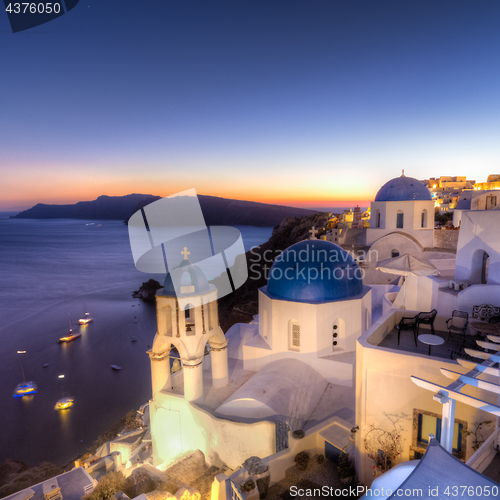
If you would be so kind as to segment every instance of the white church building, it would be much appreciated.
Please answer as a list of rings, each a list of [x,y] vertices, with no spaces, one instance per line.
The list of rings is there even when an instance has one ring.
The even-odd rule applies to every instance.
[[[380,188],[371,204],[370,213],[370,228],[348,229],[343,232],[341,237],[327,232],[326,240],[335,241],[355,255],[358,251],[360,265],[362,265],[364,274],[364,283],[368,285],[386,285],[395,281],[395,277],[376,269],[379,262],[401,255],[408,254],[426,262],[431,263],[443,273],[451,273],[454,265],[458,231],[434,231],[434,203],[431,193],[425,184],[416,178],[405,176],[403,171],[402,175],[388,181]]]
[[[384,427],[387,414],[406,413],[410,418],[402,434],[404,445],[400,460],[407,460],[426,450],[420,439],[422,425],[440,421],[446,399],[438,400],[413,380],[433,378],[433,383],[445,388],[447,376],[442,371],[460,373],[458,362],[429,355],[426,348],[419,353],[380,345],[404,316],[435,308],[439,311],[435,328],[445,330],[445,320],[454,308],[472,312],[472,306],[487,302],[500,308],[498,265],[500,261],[500,233],[486,230],[499,225],[498,211],[467,213],[463,220],[458,248],[456,276],[471,279],[471,286],[459,292],[449,291],[447,281],[434,276],[420,277],[408,286],[406,312],[399,301],[390,301],[383,315],[371,324],[374,295],[380,296],[380,285],[365,286],[359,267],[349,253],[329,241],[311,239],[296,243],[281,253],[271,268],[267,285],[259,289],[259,314],[251,324],[236,324],[224,335],[219,325],[215,286],[209,284],[201,271],[186,259],[168,275],[156,297],[158,329],[150,352],[153,396],[149,404],[154,465],[163,469],[188,452],[202,450],[208,463],[236,471],[230,477],[237,485],[250,476],[241,466],[250,456],[260,457],[269,469],[272,483],[281,480],[298,452],[306,450],[334,460],[345,446],[354,458],[359,480],[368,485],[374,478],[362,439],[372,425]],[[401,177],[384,185],[372,207],[372,217],[380,226],[373,229],[375,243],[388,238],[403,238],[422,249],[432,241],[433,202],[427,199],[427,194],[408,177]],[[474,423],[492,418],[480,405],[470,406],[461,398],[454,408],[448,428],[448,447],[481,471],[487,458],[484,453],[479,463],[469,435],[457,431],[471,429]],[[494,415],[500,411],[496,401],[480,386],[467,388],[467,397],[487,402]],[[498,423],[487,442],[500,442]],[[176,358],[183,368],[172,373],[172,361]],[[498,385],[498,369],[486,379]],[[403,228],[397,227],[402,212]],[[414,195],[424,199],[406,199]]]
[[[366,244],[369,245],[389,234],[398,234],[417,243],[423,248],[430,248],[434,246],[434,202],[428,188],[420,180],[410,177],[403,176],[392,179],[381,187],[371,205],[370,227],[367,231]]]
[[[209,284],[199,269],[186,260],[170,272],[156,297],[158,330],[149,354],[151,361],[153,396],[150,402],[151,432],[155,465],[168,464],[187,451],[201,449],[210,464],[238,467],[250,456],[266,457],[282,451],[277,440],[277,423],[281,422],[292,431],[310,428],[337,415],[337,421],[350,428],[354,423],[354,384],[356,340],[371,326],[371,289],[362,283],[360,270],[350,255],[333,243],[312,239],[295,244],[281,254],[271,269],[268,284],[259,291],[260,321],[249,325],[236,325],[224,336],[218,324],[216,289]],[[180,359],[182,370],[171,374],[171,358]],[[185,286],[178,284],[188,276],[190,285]],[[283,437],[282,448],[286,449],[288,435]],[[176,297],[176,289],[184,292]]]

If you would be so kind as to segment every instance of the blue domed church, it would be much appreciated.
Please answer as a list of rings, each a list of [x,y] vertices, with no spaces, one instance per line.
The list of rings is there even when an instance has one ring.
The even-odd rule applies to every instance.
[[[250,324],[235,324],[224,336],[218,322],[217,289],[207,281],[201,270],[186,259],[169,272],[163,289],[156,293],[158,329],[150,352],[153,396],[149,404],[154,465],[162,467],[195,450],[202,451],[208,464],[223,468],[237,468],[250,457],[267,457],[285,449],[289,431],[313,428],[322,420],[334,430],[337,449],[341,449],[348,440],[354,421],[354,385],[356,341],[371,325],[371,288],[363,284],[361,270],[349,253],[333,243],[315,238],[296,243],[277,256],[269,272],[267,284],[259,290],[259,317]],[[171,373],[170,358],[172,346],[176,348],[181,365]],[[288,429],[284,438],[279,429]]]
[[[428,188],[420,180],[403,175],[390,180],[381,187],[371,205],[370,229],[367,229],[366,244],[370,245],[387,234],[396,233],[408,235],[423,248],[433,248],[434,210],[434,202]]]
[[[285,358],[297,359],[310,366],[330,383],[351,386],[353,378],[353,367],[357,338],[371,326],[371,289],[363,284],[361,270],[348,252],[328,241],[312,239],[294,244],[278,256],[269,272],[267,285],[259,289],[259,335],[243,346],[243,360],[245,369],[258,371],[269,364]]]

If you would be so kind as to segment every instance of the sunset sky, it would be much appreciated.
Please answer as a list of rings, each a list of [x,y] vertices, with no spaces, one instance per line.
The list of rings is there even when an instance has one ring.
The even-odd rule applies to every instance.
[[[366,206],[384,182],[404,172],[420,179],[445,175],[465,175],[480,182],[500,170],[500,2],[496,0],[202,0],[82,0],[72,11],[58,19],[33,29],[12,35],[6,13],[0,11],[0,210],[20,210],[38,203],[71,203],[107,195],[146,193],[165,196],[193,187],[202,194],[304,207]]]

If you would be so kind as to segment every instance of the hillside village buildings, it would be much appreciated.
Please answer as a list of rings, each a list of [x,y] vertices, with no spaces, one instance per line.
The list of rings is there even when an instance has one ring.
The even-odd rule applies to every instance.
[[[493,174],[488,176],[487,181],[483,183],[475,183],[474,185],[474,189],[477,190],[499,190],[500,188],[500,174]]]
[[[156,293],[157,331],[150,352],[152,384],[147,438],[153,449],[147,460],[161,471],[187,454],[200,449],[209,465],[227,471],[215,477],[212,499],[241,498],[256,498],[283,478],[300,452],[324,456],[335,464],[347,450],[362,484],[371,485],[374,468],[386,464],[390,451],[381,443],[374,457],[367,454],[367,437],[374,427],[389,436],[397,428],[398,452],[389,465],[420,458],[434,442],[428,434],[438,436],[444,449],[482,473],[497,452],[500,441],[499,368],[500,332],[477,341],[476,333],[496,331],[493,323],[473,323],[500,315],[500,212],[496,210],[469,210],[462,213],[456,254],[444,248],[446,241],[434,231],[434,202],[428,188],[422,182],[404,175],[386,182],[371,204],[370,229],[351,228],[345,243],[350,252],[333,242],[311,238],[288,247],[273,264],[267,284],[259,290],[259,313],[251,324],[236,324],[224,335],[218,323],[217,290],[188,258],[168,274],[163,288]],[[124,439],[99,451],[102,462],[123,471],[137,463],[135,436],[127,449]],[[431,276],[409,271],[404,286],[399,276],[377,269],[407,254],[442,272]],[[448,327],[457,310],[467,315],[459,341],[448,335]],[[409,329],[401,327],[403,317],[414,319],[421,313],[430,313]],[[477,449],[476,424],[493,421],[483,427],[485,443]],[[250,478],[256,486],[243,494],[227,485],[243,485]],[[181,362],[182,370],[172,370],[172,356]],[[415,468],[408,465],[405,477]]]
[[[474,180],[467,180],[465,176],[457,176],[453,177],[447,176],[442,176],[438,178],[431,178],[422,182],[428,187],[436,208],[441,212],[446,212],[454,209],[463,190],[473,189],[475,182]]]

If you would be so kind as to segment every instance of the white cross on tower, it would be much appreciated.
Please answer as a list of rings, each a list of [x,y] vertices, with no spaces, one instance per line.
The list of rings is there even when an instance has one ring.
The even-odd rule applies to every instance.
[[[188,255],[190,255],[191,251],[190,253],[187,249],[187,247],[184,247],[183,251],[180,253],[184,255],[184,260],[188,260]]]
[[[317,240],[316,235],[319,231],[315,229],[314,225],[311,230],[308,231],[312,234],[311,235],[310,239],[313,240]]]

